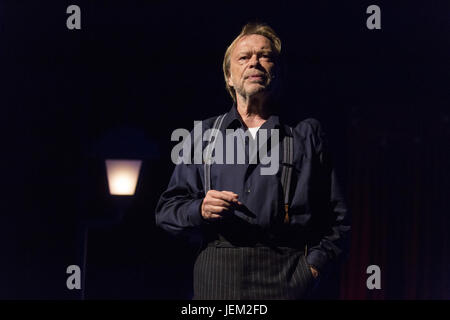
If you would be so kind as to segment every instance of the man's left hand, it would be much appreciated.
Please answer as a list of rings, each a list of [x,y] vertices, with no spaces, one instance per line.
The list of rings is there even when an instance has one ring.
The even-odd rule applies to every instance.
[[[315,280],[319,275],[319,274],[318,270],[311,266],[309,266],[309,267],[314,278]]]

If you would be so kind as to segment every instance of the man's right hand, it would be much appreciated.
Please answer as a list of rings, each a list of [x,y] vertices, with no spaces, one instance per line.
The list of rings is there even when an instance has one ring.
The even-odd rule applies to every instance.
[[[202,202],[201,208],[201,212],[202,216],[205,220],[212,221],[223,218],[225,216],[229,213],[231,209],[237,205],[242,205],[242,203],[238,201],[238,195],[233,192],[229,191],[225,191],[209,190],[206,195]]]

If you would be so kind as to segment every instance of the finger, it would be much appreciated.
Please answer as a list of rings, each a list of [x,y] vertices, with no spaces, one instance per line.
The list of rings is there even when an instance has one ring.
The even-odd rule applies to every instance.
[[[229,209],[221,206],[208,205],[205,207],[205,211],[210,213],[223,214],[227,214],[225,213],[229,211]]]
[[[210,189],[206,195],[207,197],[209,196],[214,198],[221,194],[221,192],[220,191],[211,189],[211,191]]]
[[[238,198],[238,194],[235,193],[231,191],[227,191],[223,190],[224,191],[212,190],[211,190],[207,193],[211,193],[211,196],[216,197],[221,197],[225,195],[227,196],[231,196],[233,198]]]
[[[206,218],[206,219],[211,220],[215,220],[222,219],[223,217],[222,215],[211,213],[213,214],[209,214]]]
[[[225,190],[219,191],[222,193],[226,193],[232,195],[236,195],[237,197],[237,194],[231,191]]]
[[[236,202],[238,197],[239,196],[235,194],[223,193],[225,192],[221,192],[217,194],[214,194],[214,197],[220,199],[230,202]]]
[[[211,198],[206,200],[206,204],[209,205],[220,206],[228,208],[231,206],[230,202],[223,200],[215,198]]]
[[[235,193],[231,191],[226,191],[225,190],[221,191],[222,194],[226,194],[231,196],[235,198],[238,198],[238,194]]]

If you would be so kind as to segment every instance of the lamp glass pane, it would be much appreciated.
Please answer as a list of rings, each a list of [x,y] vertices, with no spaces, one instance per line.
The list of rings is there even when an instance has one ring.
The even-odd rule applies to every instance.
[[[111,195],[134,195],[139,175],[140,169],[142,162],[141,160],[113,160],[107,159],[106,164],[107,174],[109,190]]]

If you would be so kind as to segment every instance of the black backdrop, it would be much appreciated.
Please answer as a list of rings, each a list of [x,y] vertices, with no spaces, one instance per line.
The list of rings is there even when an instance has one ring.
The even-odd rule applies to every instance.
[[[199,4],[188,1],[2,1],[0,5],[0,58],[3,183],[1,219],[0,299],[80,299],[80,292],[66,289],[66,266],[79,263],[84,251],[87,257],[86,299],[182,299],[191,297],[192,248],[185,242],[173,239],[154,226],[154,209],[159,196],[166,186],[172,170],[170,133],[176,128],[192,128],[194,121],[225,112],[232,104],[224,88],[221,64],[225,49],[246,22],[257,19],[269,23],[281,37],[288,69],[282,114],[288,114],[293,123],[313,116],[323,123],[334,151],[335,161],[353,218],[352,248],[349,258],[322,297],[348,299],[450,299],[449,222],[450,86],[450,6],[447,1],[363,2],[355,1],[275,2],[214,2]],[[121,223],[99,223],[89,230],[86,253],[81,245],[80,221],[105,217],[116,208],[106,191],[104,157],[142,158],[144,163],[136,195]],[[372,264],[380,265],[382,273],[382,290],[366,289],[366,267]],[[75,3],[81,7],[81,30],[67,30],[66,7]],[[366,9],[372,3],[381,7],[382,30],[368,30]]]

